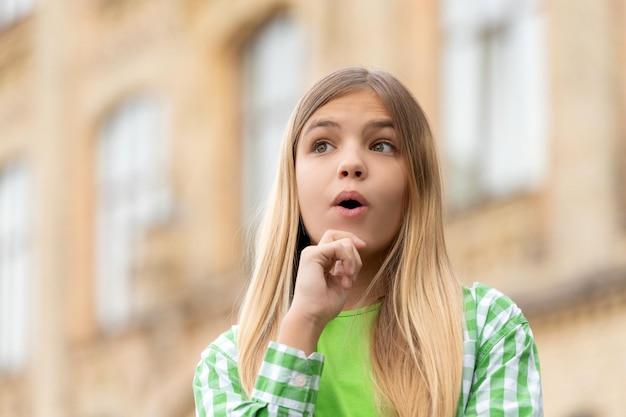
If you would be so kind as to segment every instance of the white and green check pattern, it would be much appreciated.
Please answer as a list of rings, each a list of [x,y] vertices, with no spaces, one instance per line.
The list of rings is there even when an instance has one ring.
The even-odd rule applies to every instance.
[[[462,387],[457,416],[496,417],[543,417],[543,410],[538,355],[531,330],[520,310],[510,299],[495,289],[476,283],[472,288],[464,288],[465,296],[464,364]],[[269,344],[251,397],[247,398],[242,389],[237,368],[236,326],[223,334],[204,351],[195,373],[194,390],[197,417],[274,416],[313,416],[324,363],[324,356],[315,352],[307,358],[302,351],[273,342]]]
[[[465,288],[464,366],[462,388],[457,417],[466,416],[480,416],[499,417],[503,416],[538,417],[543,416],[543,408],[539,360],[535,343],[529,324],[519,308],[507,297],[493,288],[476,283],[471,289]]]
[[[197,368],[194,383],[194,393],[196,397],[196,413],[198,417],[222,416],[313,416],[324,360],[323,355],[315,352],[308,357],[300,350],[273,342],[269,344],[250,400],[247,399],[241,386],[237,365],[236,326],[229,331],[223,334],[203,352],[201,361]]]

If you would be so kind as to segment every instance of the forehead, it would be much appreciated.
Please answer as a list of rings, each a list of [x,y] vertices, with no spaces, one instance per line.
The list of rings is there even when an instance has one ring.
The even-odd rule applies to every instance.
[[[322,117],[340,117],[347,114],[368,115],[391,118],[384,104],[376,92],[370,89],[360,89],[345,94],[335,98],[319,108],[310,116],[305,125],[310,124],[312,120]]]

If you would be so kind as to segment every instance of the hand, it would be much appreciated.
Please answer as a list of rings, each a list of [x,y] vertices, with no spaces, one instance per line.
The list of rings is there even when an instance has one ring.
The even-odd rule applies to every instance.
[[[358,249],[365,248],[365,242],[353,234],[348,232],[333,230],[328,230],[322,237],[317,245],[309,246],[302,251],[296,278],[294,296],[290,311],[304,315],[324,325],[338,314],[343,308],[349,291],[357,277],[362,265]]]
[[[315,345],[325,325],[341,311],[346,301],[348,293],[357,277],[362,265],[358,249],[362,249],[366,246],[365,242],[352,233],[334,230],[328,230],[322,237],[317,245],[308,246],[301,253],[299,267],[297,273],[293,300],[290,308],[281,326],[278,341],[310,352]]]

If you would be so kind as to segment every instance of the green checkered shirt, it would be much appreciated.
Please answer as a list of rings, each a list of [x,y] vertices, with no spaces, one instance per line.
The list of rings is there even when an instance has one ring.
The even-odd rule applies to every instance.
[[[520,309],[507,297],[493,288],[476,283],[472,288],[464,288],[465,299],[464,360],[462,386],[457,416],[522,417],[543,417],[543,410],[538,355],[531,330]],[[197,417],[220,416],[313,416],[315,409],[325,357],[319,353],[314,353],[307,357],[302,351],[273,342],[269,343],[254,389],[249,398],[243,393],[237,367],[236,325],[223,334],[204,351],[195,373],[194,390]]]

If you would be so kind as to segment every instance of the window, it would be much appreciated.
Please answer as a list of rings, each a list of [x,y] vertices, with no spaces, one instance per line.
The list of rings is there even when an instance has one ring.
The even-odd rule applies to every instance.
[[[32,10],[34,2],[34,0],[0,0],[0,29],[9,26],[13,22],[24,16]]]
[[[14,373],[25,365],[29,352],[30,310],[31,274],[30,265],[32,264],[30,235],[31,229],[30,179],[28,171],[22,163],[10,163],[0,171],[0,374]]]
[[[133,273],[141,259],[141,244],[146,230],[151,226],[164,221],[170,212],[170,195],[166,175],[169,157],[163,126],[162,113],[156,102],[148,97],[133,98],[121,105],[105,123],[100,133],[97,150],[97,217],[96,304],[98,321],[106,328],[120,327],[131,317],[133,304]]]
[[[274,19],[261,29],[246,47],[244,51],[243,110],[243,203],[242,213],[246,222],[255,214],[255,210],[266,198],[271,186],[277,166],[280,147],[290,115],[303,90],[306,72],[304,39],[297,26],[291,19],[281,16]]]
[[[505,197],[517,192],[531,190],[539,186],[545,174],[547,159],[547,122],[544,37],[542,18],[537,0],[444,0],[443,16],[444,32],[442,104],[442,130],[448,169],[447,175],[449,198],[452,207],[463,208],[483,199]]]

